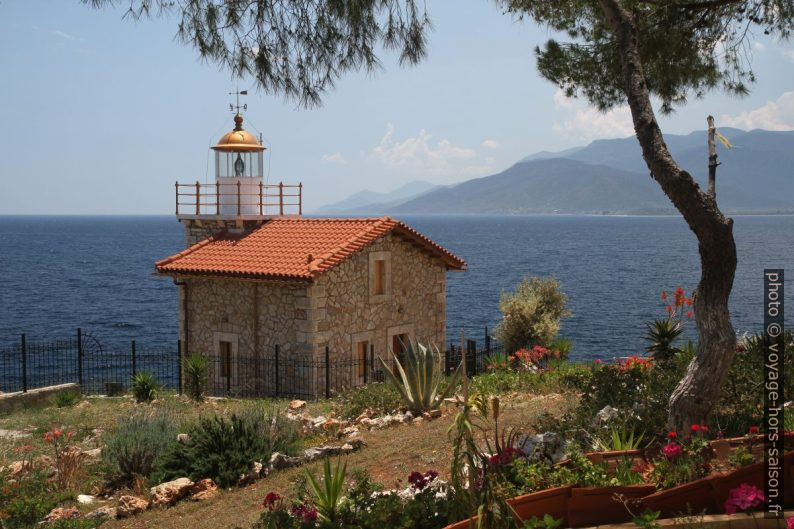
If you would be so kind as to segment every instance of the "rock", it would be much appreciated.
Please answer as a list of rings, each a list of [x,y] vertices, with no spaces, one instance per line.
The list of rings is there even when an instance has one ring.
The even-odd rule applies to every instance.
[[[358,427],[354,426],[348,426],[340,431],[340,436],[343,437],[357,437],[360,433]]]
[[[117,510],[115,507],[107,506],[103,506],[91,511],[84,516],[88,519],[99,520],[111,520],[117,518]]]
[[[95,501],[96,499],[95,497],[91,495],[79,494],[76,499],[77,499],[77,502],[83,505],[89,505]]]
[[[0,429],[0,438],[12,440],[16,440],[26,438],[31,436],[30,433],[18,430]]]
[[[366,408],[355,420],[354,422],[358,424],[359,424],[365,419],[369,419],[373,418],[376,414],[372,408]]]
[[[79,511],[76,507],[56,507],[50,511],[50,512],[41,523],[42,525],[46,525],[54,523],[60,520],[65,520],[77,518],[81,515]]]
[[[301,411],[305,408],[306,404],[307,404],[306,401],[296,399],[291,401],[288,406],[289,410],[294,412]]]
[[[411,421],[415,418],[412,412],[411,411],[407,411],[404,415],[404,421],[407,422]]]
[[[547,433],[532,435],[521,435],[517,440],[514,447],[528,457],[530,461],[534,462],[543,461],[551,463],[556,463],[563,460],[567,457],[567,442],[557,434],[552,432],[545,432]]]
[[[181,444],[185,444],[189,442],[190,438],[188,434],[186,433],[179,433],[176,438],[177,442]]]
[[[25,461],[13,461],[5,468],[10,474],[12,476],[16,476],[20,474],[27,466]]]
[[[91,459],[97,459],[101,458],[102,448],[94,448],[96,449],[87,450],[83,451],[83,455],[88,458]]]
[[[129,495],[124,495],[119,498],[119,502],[116,510],[118,518],[124,518],[132,516],[144,511],[148,508],[150,504],[147,500],[137,497]]]
[[[270,461],[270,468],[273,470],[279,470],[292,467],[301,465],[304,461],[299,457],[292,457],[276,452],[272,454]]]
[[[324,431],[340,430],[346,423],[333,418],[328,418],[321,426]]]
[[[259,461],[255,461],[251,463],[251,464],[247,473],[240,476],[238,480],[238,483],[240,486],[252,483],[261,477],[265,476],[267,472],[263,465]]]
[[[596,414],[592,423],[594,427],[602,426],[618,417],[619,413],[619,410],[608,405],[603,408]]]
[[[91,403],[87,400],[83,400],[76,405],[75,404],[75,408],[82,409],[86,408],[91,406]]]
[[[189,478],[183,477],[172,481],[166,482],[151,488],[150,493],[152,497],[152,506],[165,506],[172,505],[189,494],[194,484]]]
[[[196,501],[202,501],[207,500],[215,496],[219,493],[219,489],[212,479],[206,478],[195,483],[191,490],[191,500]]]
[[[424,419],[429,421],[437,418],[441,417],[441,410],[437,409],[435,410],[431,410],[422,414],[422,416]]]

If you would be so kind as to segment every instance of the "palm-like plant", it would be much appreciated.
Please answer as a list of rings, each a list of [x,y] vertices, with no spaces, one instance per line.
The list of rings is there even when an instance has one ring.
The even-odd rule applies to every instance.
[[[428,346],[412,339],[407,342],[402,342],[403,356],[402,362],[391,350],[392,357],[399,376],[395,375],[383,359],[379,358],[385,372],[400,394],[403,401],[410,411],[417,413],[421,413],[438,408],[443,400],[456,388],[462,372],[461,363],[452,375],[446,388],[441,390],[440,386],[443,378],[443,358],[437,347],[432,344]]]
[[[202,401],[209,374],[209,364],[207,358],[200,354],[194,353],[184,358],[183,363],[183,372],[186,392],[191,399],[197,402]]]
[[[154,376],[148,372],[138,372],[133,377],[132,386],[131,390],[134,398],[137,403],[151,402],[156,399],[159,384]]]
[[[671,359],[679,350],[672,345],[676,339],[682,334],[684,329],[681,320],[677,318],[667,318],[663,319],[656,319],[651,322],[646,323],[647,329],[645,339],[651,343],[646,347],[646,351],[652,355],[654,359],[658,361]]]
[[[343,490],[346,471],[346,463],[337,462],[335,471],[332,474],[330,461],[327,457],[324,461],[323,476],[323,482],[321,485],[307,469],[306,474],[308,482],[314,496],[314,502],[317,509],[318,517],[322,520],[328,522],[333,522],[336,520],[338,507]]]

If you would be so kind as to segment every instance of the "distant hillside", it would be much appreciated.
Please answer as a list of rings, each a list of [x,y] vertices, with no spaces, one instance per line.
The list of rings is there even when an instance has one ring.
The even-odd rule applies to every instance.
[[[410,199],[441,186],[425,181],[412,181],[388,193],[365,190],[358,192],[343,200],[335,203],[323,206],[314,212],[318,214],[348,214],[357,212],[361,213],[382,211],[389,208],[394,207]]]
[[[636,213],[674,213],[672,206],[656,182],[651,179],[635,137],[621,139],[598,140],[585,147],[575,148],[558,153],[541,152],[527,157],[501,173],[464,182],[453,187],[438,189],[391,208],[383,209],[388,213]],[[754,212],[794,212],[794,181],[790,168],[794,166],[794,132],[779,132],[756,130],[747,132],[736,129],[720,129],[730,140],[735,148],[728,150],[718,143],[717,197],[722,209],[729,213]],[[707,173],[706,132],[701,131],[685,135],[665,135],[666,141],[676,160],[705,187]]]

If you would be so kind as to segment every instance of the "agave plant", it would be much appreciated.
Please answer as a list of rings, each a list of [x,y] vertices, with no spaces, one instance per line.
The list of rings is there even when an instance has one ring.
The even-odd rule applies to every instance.
[[[151,402],[156,398],[158,390],[160,386],[155,377],[150,372],[138,372],[133,377],[131,390],[134,398],[137,403]]]
[[[402,343],[403,355],[402,361],[391,351],[395,366],[399,375],[395,375],[383,359],[379,359],[390,381],[394,384],[406,406],[414,413],[421,413],[438,408],[443,400],[456,388],[462,372],[461,363],[452,375],[445,389],[439,389],[443,378],[443,357],[435,345],[424,345],[412,339]]]
[[[323,468],[323,484],[319,483],[307,469],[305,474],[314,497],[314,502],[317,509],[318,517],[325,522],[333,523],[337,519],[338,508],[342,495],[346,471],[346,463],[342,464],[339,460],[333,473],[331,470],[330,458],[325,458]]]
[[[683,326],[680,320],[675,318],[668,318],[664,319],[656,319],[651,322],[646,323],[647,331],[645,338],[651,343],[646,347],[646,351],[652,355],[655,360],[669,360],[678,352],[678,348],[673,346],[674,341],[683,333]]]

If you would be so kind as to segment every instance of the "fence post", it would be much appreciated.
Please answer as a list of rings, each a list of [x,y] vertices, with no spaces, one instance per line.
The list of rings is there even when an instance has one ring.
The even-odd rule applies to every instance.
[[[490,356],[491,352],[491,338],[489,334],[488,333],[488,328],[489,327],[485,326],[485,350],[487,355]]]
[[[177,386],[178,394],[182,396],[182,354],[181,339],[177,341],[177,369],[178,375]]]
[[[83,386],[83,354],[82,333],[81,328],[77,328],[77,335],[78,373],[78,382],[81,391],[84,391]]]
[[[328,399],[330,398],[330,359],[329,348],[327,344],[325,347],[325,398]]]
[[[450,365],[451,361],[450,356],[450,350],[446,348],[445,354],[445,358],[444,369],[445,375],[449,375],[451,371],[451,367]]]
[[[22,389],[23,393],[26,393],[28,389],[27,384],[27,352],[26,335],[23,333],[21,337],[22,375]]]
[[[277,343],[275,346],[275,392],[274,396],[278,398],[280,388],[279,379],[279,346]]]
[[[131,344],[131,348],[132,370],[132,374],[133,378],[135,377],[136,373],[136,341],[132,340]]]
[[[463,353],[467,355],[467,363],[471,369],[469,369],[471,376],[475,376],[477,373],[477,361],[476,340],[467,340],[466,345],[466,351]]]
[[[363,369],[363,383],[366,385],[368,381],[368,361],[367,363],[368,357],[368,351],[364,350],[363,361],[364,364]],[[370,345],[370,351],[374,347],[371,343]]]

